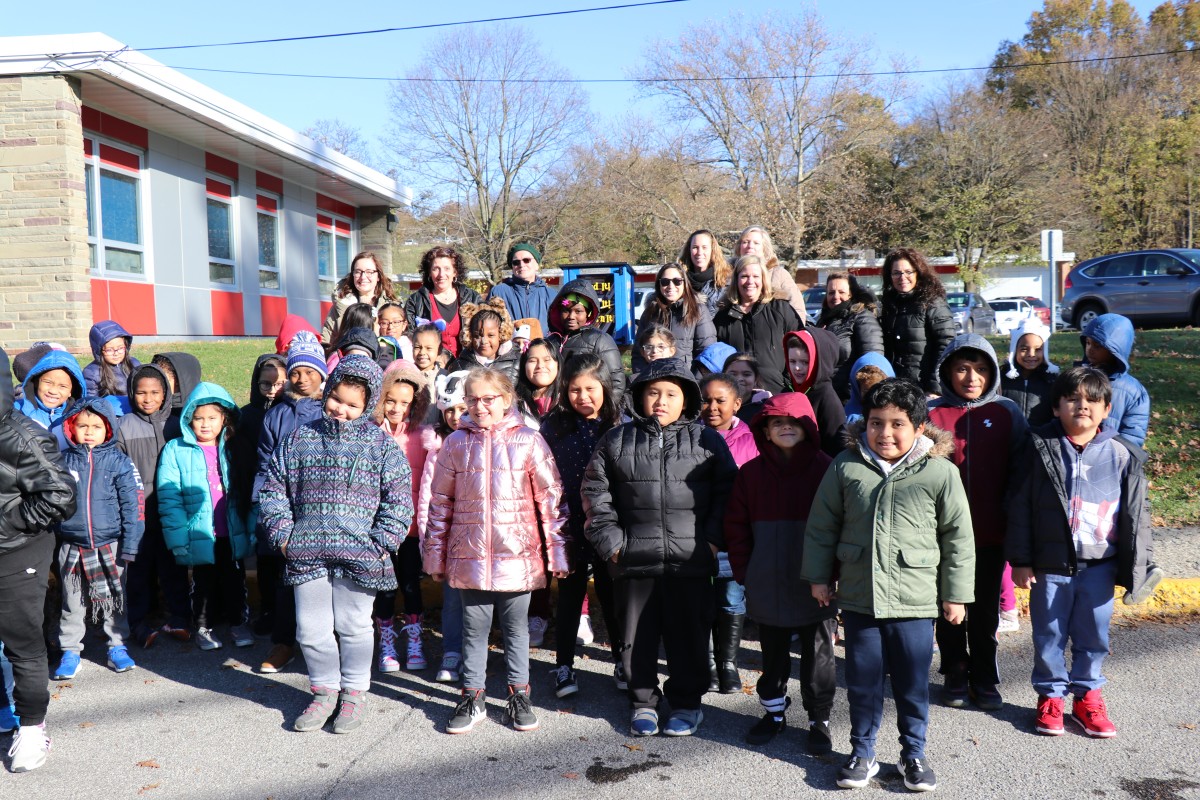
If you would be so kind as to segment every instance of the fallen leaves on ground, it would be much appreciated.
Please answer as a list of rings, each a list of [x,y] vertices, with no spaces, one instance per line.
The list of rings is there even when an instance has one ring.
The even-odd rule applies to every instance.
[[[140,788],[138,794],[145,794],[161,786],[161,783],[155,782],[157,783],[148,784]]]
[[[137,762],[136,766],[144,768],[152,768],[156,769],[160,768],[160,764],[154,759],[148,759],[141,761]]]

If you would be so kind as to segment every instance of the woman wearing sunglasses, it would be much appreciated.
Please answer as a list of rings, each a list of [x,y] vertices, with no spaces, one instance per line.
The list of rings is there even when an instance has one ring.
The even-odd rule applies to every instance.
[[[683,267],[676,263],[663,264],[657,272],[653,297],[639,321],[639,327],[650,324],[657,324],[669,329],[674,336],[676,349],[675,357],[690,367],[695,357],[707,347],[717,341],[716,330],[711,316],[703,299],[697,296],[686,276]],[[639,374],[647,363],[643,353],[635,349],[631,364],[634,374]]]

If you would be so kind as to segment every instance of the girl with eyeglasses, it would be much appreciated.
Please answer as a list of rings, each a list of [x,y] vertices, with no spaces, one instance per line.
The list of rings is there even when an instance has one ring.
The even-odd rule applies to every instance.
[[[131,408],[127,394],[128,378],[141,363],[131,355],[133,337],[116,321],[106,320],[94,324],[89,333],[89,341],[94,359],[83,371],[87,396],[113,397],[117,406],[119,415],[128,414]]]
[[[460,591],[463,609],[463,696],[447,724],[447,733],[467,733],[486,716],[485,685],[489,637],[494,609],[499,611],[508,687],[507,717],[516,731],[534,731],[539,724],[530,699],[528,610],[531,590],[545,587],[547,566],[554,578],[565,579],[569,573],[565,526],[568,514],[562,483],[552,452],[540,434],[525,425],[517,409],[513,383],[505,373],[489,368],[475,368],[466,376],[464,397],[468,415],[460,420],[458,429],[447,437],[435,463],[429,494],[428,521],[423,544],[424,570],[434,579]]]
[[[695,356],[717,340],[716,331],[704,297],[696,294],[683,267],[674,263],[662,265],[656,274],[654,296],[638,323],[639,333],[645,325],[653,324],[665,327],[675,336],[675,355],[690,365]],[[634,373],[639,373],[651,359],[647,358],[640,348],[636,348],[632,355],[631,365]]]
[[[336,341],[342,315],[348,308],[356,303],[366,303],[377,311],[387,304],[396,302],[395,290],[390,278],[381,267],[378,257],[370,251],[362,251],[352,258],[350,271],[340,280],[331,296],[332,306],[328,313],[322,329],[321,339],[327,346]]]

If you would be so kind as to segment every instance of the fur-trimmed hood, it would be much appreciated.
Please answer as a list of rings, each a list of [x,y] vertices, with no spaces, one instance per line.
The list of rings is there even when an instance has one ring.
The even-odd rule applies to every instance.
[[[901,465],[897,463],[896,467],[911,465],[927,455],[932,458],[949,458],[954,452],[954,443],[952,434],[936,426],[927,421],[921,438],[929,443],[923,446],[919,440]],[[874,462],[873,452],[869,452],[862,438],[866,428],[866,419],[848,425],[844,434],[844,442],[847,450],[851,450],[870,462]]]
[[[513,338],[514,326],[505,303],[503,299],[497,297],[480,303],[464,303],[460,305],[459,311],[461,322],[461,332],[459,336],[459,340],[463,350],[471,350],[470,321],[480,311],[487,310],[495,311],[501,318],[500,333],[501,346]]]

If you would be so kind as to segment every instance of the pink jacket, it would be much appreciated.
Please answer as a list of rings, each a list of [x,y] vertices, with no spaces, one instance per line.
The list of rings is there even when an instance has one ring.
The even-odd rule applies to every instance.
[[[733,416],[733,426],[727,431],[718,431],[724,439],[736,463],[739,468],[746,463],[759,455],[759,451],[750,425]]]
[[[414,509],[418,507],[420,486],[427,454],[423,441],[424,426],[419,426],[409,431],[407,423],[403,423],[394,431],[389,423],[385,418],[379,427],[386,433],[403,449],[410,466],[412,481],[412,494]],[[413,524],[410,530],[410,535],[417,533],[417,519],[415,514]]]
[[[445,441],[438,454],[430,488],[428,520],[423,546],[424,570],[430,574],[441,573],[452,588],[508,592],[528,591],[546,586],[546,571],[569,570],[565,526],[569,513],[555,461],[543,437],[524,425],[515,409],[489,430],[479,429],[468,415]]]
[[[438,455],[443,445],[443,439],[437,432],[434,426],[420,426],[420,443],[425,453],[422,471],[420,475],[415,517],[416,531],[422,543],[422,550],[428,523],[429,513],[429,501],[431,496],[433,476],[436,466]],[[414,480],[415,487],[418,481]],[[413,476],[417,474],[414,469]]]

